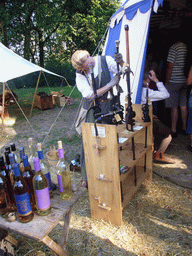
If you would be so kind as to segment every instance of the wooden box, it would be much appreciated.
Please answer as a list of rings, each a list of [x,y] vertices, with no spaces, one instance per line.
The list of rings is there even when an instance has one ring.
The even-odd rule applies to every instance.
[[[56,105],[60,107],[65,106],[65,96],[64,95],[62,96],[57,96],[54,98],[55,102],[55,106]]]
[[[53,104],[52,95],[45,94],[39,93],[37,93],[34,98],[34,102],[35,106],[42,110],[50,109],[53,108]]]
[[[88,183],[88,188],[91,212],[92,219],[102,219],[105,221],[115,225],[122,225],[122,211],[140,187],[145,179],[152,180],[152,145],[153,141],[152,130],[152,122],[142,122],[142,114],[141,105],[133,105],[133,109],[136,113],[134,131],[128,131],[125,124],[117,125],[96,124],[98,135],[96,137],[95,127],[93,123],[82,123],[82,130],[85,159]],[[152,106],[150,106],[150,116],[152,121]]]
[[[51,93],[52,93],[53,100],[53,104],[58,106],[60,107],[65,106],[66,100],[66,99],[65,95],[59,92],[52,91]]]

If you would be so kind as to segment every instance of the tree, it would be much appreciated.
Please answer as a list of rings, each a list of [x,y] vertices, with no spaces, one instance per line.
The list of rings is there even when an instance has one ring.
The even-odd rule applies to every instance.
[[[110,1],[112,0],[99,0],[85,1],[75,0],[65,5],[66,7],[65,14],[59,28],[56,32],[57,41],[57,45],[55,45],[55,50],[60,53],[60,58],[65,60],[69,58],[75,50],[80,49],[85,49],[92,53],[93,53],[105,32],[108,26],[109,20],[112,15],[119,7],[119,0]],[[64,48],[63,45],[63,41],[64,43]],[[70,13],[69,8],[71,11]]]
[[[92,53],[97,45],[107,27],[108,22],[111,16],[119,6],[119,0],[75,0],[71,1],[63,0],[3,0],[0,6],[0,22],[1,30],[0,35],[6,44],[14,46],[16,50],[26,58],[35,62],[35,58],[38,58],[40,66],[44,66],[44,61],[52,57],[59,59],[69,60],[72,52],[76,49],[87,49]]]

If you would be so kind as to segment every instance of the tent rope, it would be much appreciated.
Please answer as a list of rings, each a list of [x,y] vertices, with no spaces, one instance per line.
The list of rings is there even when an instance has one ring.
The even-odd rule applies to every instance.
[[[13,97],[18,106],[22,113],[29,125],[33,132],[35,133],[35,132],[28,119],[24,112],[19,104],[17,100],[13,94],[10,88],[9,87],[8,83],[5,83],[7,87],[9,90],[9,91]]]
[[[47,133],[47,134],[44,139],[42,143],[43,144],[45,144],[46,141],[48,136],[49,136],[49,134],[56,122],[60,115],[62,111],[66,105],[65,103],[64,107],[63,105],[57,116],[55,119],[55,120],[51,126],[48,132]],[[69,95],[70,96],[66,96],[69,98],[76,87],[76,84],[71,91]],[[68,100],[68,98],[66,101],[67,104]]]

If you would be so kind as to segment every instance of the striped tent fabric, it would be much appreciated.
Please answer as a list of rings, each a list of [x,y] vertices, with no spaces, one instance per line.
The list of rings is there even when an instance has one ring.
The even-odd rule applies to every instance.
[[[132,72],[130,75],[130,81],[131,99],[133,104],[140,104],[141,100],[142,85],[143,77],[147,46],[148,36],[149,31],[150,19],[152,11],[157,12],[158,8],[163,2],[163,0],[126,0],[124,4],[117,10],[111,18],[110,24],[103,51],[102,55],[109,55],[113,57],[116,51],[115,41],[118,40],[120,41],[119,47],[119,51],[123,56],[124,61],[126,61],[126,42],[125,25],[128,25],[129,29],[128,33],[129,41],[129,50],[130,68]],[[120,84],[124,92],[121,95],[120,99],[123,107],[125,103],[125,99],[127,95],[127,85],[126,78],[121,77]]]

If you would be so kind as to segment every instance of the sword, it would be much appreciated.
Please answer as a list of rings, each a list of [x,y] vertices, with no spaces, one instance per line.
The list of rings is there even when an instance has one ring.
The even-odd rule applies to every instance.
[[[130,66],[129,49],[129,41],[128,32],[129,28],[128,25],[125,25],[125,30],[126,48],[126,60],[128,65],[125,66],[125,72],[126,76],[127,86],[128,96],[127,94],[128,102],[128,106],[126,110],[126,129],[130,131],[133,131],[133,127],[135,123],[135,120],[133,119],[136,115],[132,108],[131,96],[130,85],[130,71],[131,73]]]

